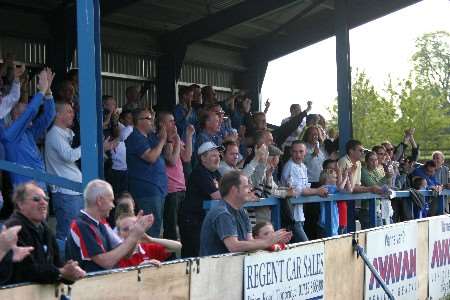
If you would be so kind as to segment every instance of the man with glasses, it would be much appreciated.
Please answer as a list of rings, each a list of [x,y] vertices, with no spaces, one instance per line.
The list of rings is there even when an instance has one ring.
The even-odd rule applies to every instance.
[[[78,263],[70,260],[64,265],[60,259],[58,247],[55,237],[45,221],[48,213],[48,198],[42,189],[34,183],[30,182],[16,186],[13,198],[15,211],[5,223],[6,227],[19,226],[22,228],[18,234],[18,245],[25,247],[33,247],[31,254],[22,261],[18,263],[14,264],[11,278],[8,283],[32,282],[43,283],[54,283],[58,282],[71,283],[85,276],[85,272],[78,266]]]
[[[133,112],[134,126],[133,131],[125,141],[127,151],[126,158],[128,170],[129,186],[129,190],[133,197],[138,208],[144,211],[145,214],[153,214],[155,218],[155,222],[148,233],[153,237],[159,237],[161,229],[164,201],[167,191],[168,180],[167,179],[165,163],[162,154],[163,148],[167,141],[167,133],[164,126],[161,127],[157,135],[154,131],[154,123],[153,117],[150,111],[143,109],[138,109]]]
[[[353,193],[360,193],[369,192],[373,193],[382,194],[382,188],[378,186],[374,186],[366,187],[361,185],[361,159],[364,152],[364,149],[361,142],[357,140],[349,140],[346,145],[346,155],[340,158],[338,162],[338,166],[339,170],[342,174],[345,172],[351,171],[351,185],[353,189]],[[345,233],[347,225],[347,203],[344,201],[338,201],[339,217],[339,224],[341,233]],[[356,202],[357,211],[361,206],[360,202]]]

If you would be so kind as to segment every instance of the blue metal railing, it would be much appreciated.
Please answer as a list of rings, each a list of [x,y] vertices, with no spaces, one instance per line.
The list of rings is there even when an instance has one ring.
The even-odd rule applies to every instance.
[[[369,222],[371,227],[376,227],[376,199],[384,199],[380,195],[371,193],[338,193],[334,194],[331,194],[326,197],[312,196],[301,196],[289,199],[292,204],[323,203],[325,204],[325,229],[327,236],[331,236],[332,228],[331,229],[332,205],[334,201],[353,201],[358,200],[369,201]],[[278,229],[281,227],[280,206],[281,208],[280,201],[285,201],[287,200],[272,197],[253,202],[248,202],[243,206],[246,208],[252,208],[266,206],[271,207],[271,217],[274,228]],[[390,198],[404,198],[413,216],[415,215],[414,210],[414,206],[410,198],[410,191],[394,191]],[[445,189],[439,195],[439,201],[437,210],[438,214],[443,214],[446,206],[446,199],[450,194],[450,189]],[[219,200],[208,200],[204,202],[203,209],[208,210],[219,202]],[[349,218],[348,217],[349,228],[354,228],[355,218],[353,212],[348,212]],[[428,190],[420,190],[419,193],[426,197],[433,196],[433,192]]]

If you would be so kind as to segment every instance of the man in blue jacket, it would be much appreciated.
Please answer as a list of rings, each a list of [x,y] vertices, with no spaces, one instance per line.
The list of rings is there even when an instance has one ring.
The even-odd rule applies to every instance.
[[[24,103],[19,103],[12,109],[11,114],[12,123],[0,131],[0,138],[5,148],[6,156],[6,160],[38,170],[44,171],[44,164],[42,156],[36,144],[36,140],[43,136],[55,117],[55,106],[52,94],[50,89],[54,76],[50,68],[45,68],[39,75],[38,92],[28,104]],[[13,173],[10,173],[11,181],[14,186],[31,180],[31,178]],[[46,190],[45,182],[36,182],[42,189]],[[44,109],[42,113],[38,116],[39,108],[43,102]]]

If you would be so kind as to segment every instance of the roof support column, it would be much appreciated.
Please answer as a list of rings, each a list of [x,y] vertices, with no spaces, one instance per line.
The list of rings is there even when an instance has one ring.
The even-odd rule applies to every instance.
[[[81,152],[82,151],[83,188],[90,181],[94,179],[103,177],[103,147],[102,126],[101,81],[100,24],[100,11],[99,0],[77,0],[77,18],[78,40],[78,55],[79,71],[80,105]],[[97,130],[92,130],[93,126]]]
[[[52,66],[54,72],[58,75],[55,79],[55,86],[57,87],[63,80],[64,75],[68,70],[73,59],[74,50],[76,46],[76,23],[75,8],[73,4],[67,5],[69,6],[64,5],[57,9],[53,15],[56,17],[49,19],[50,28],[52,37],[49,44],[46,60],[46,64]]]
[[[348,11],[349,11],[348,0],[335,0],[335,18],[336,40],[336,52],[337,74],[338,108],[339,143],[339,150],[341,155],[346,154],[345,147],[346,143],[351,139],[353,134],[352,129],[352,113],[351,90],[351,77],[350,54],[349,32]],[[355,231],[354,205],[354,201],[348,201],[348,231]]]
[[[246,84],[247,93],[252,100],[252,111],[259,111],[263,108],[261,96],[261,91],[263,84],[268,64],[267,62],[263,62],[251,65],[245,75],[246,77],[244,81]]]
[[[165,54],[158,58],[157,73],[157,110],[162,111],[160,110],[172,111],[175,106],[177,102],[177,82],[180,78],[181,70],[186,52],[186,46],[182,46],[181,48],[174,51],[169,51]]]

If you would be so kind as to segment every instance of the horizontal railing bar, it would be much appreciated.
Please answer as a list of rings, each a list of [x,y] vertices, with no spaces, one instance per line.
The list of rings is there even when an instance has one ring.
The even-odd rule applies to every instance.
[[[35,180],[44,181],[49,184],[50,184],[65,188],[78,192],[82,193],[83,191],[82,183],[73,181],[62,177],[53,175],[25,166],[19,164],[4,160],[0,160],[0,170],[4,170],[6,171],[15,173],[20,175],[29,177]]]
[[[292,204],[301,204],[310,203],[325,202],[347,200],[345,201],[366,200],[386,198],[381,195],[377,194],[369,193],[341,193],[331,194],[326,197],[314,196],[300,196],[290,199]],[[258,201],[247,202],[243,207],[247,207],[274,206],[278,204],[278,199],[272,197],[270,198],[263,198]],[[390,198],[408,198],[410,195],[410,191],[394,191]],[[209,209],[220,200],[208,200],[204,202],[203,207],[205,209]],[[419,190],[420,193],[425,196],[432,196],[433,192],[429,190]],[[450,189],[445,189],[438,195],[445,196],[450,195]]]

